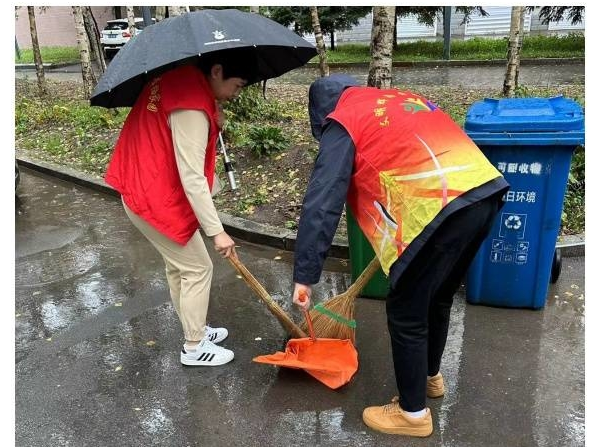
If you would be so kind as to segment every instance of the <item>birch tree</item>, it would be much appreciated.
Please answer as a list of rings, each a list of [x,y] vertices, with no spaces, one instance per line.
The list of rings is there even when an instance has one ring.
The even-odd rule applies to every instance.
[[[168,6],[169,17],[173,17],[181,15],[181,11],[179,6]]]
[[[250,13],[252,13],[259,14],[260,12],[259,6],[252,6],[251,4],[250,9]]]
[[[319,68],[321,77],[329,76],[329,67],[327,61],[326,50],[323,35],[321,29],[318,13],[317,6],[311,6],[310,9],[312,21],[312,25],[314,30],[317,51],[319,59]]]
[[[395,6],[373,6],[373,19],[370,48],[371,54],[371,59],[367,84],[369,86],[380,88],[390,88],[392,77],[392,59],[393,37],[395,10]]]
[[[83,14],[81,6],[72,6],[72,8],[75,24],[77,39],[77,43],[81,60],[83,84],[85,97],[88,99],[92,94],[96,81],[91,65],[89,43],[85,28]]]
[[[91,49],[94,54],[100,77],[105,72],[106,64],[104,54],[100,42],[100,36],[97,24],[92,12],[91,7],[87,6],[83,8],[83,16],[88,39],[89,39]]]
[[[166,7],[164,6],[156,6],[155,9],[155,16],[156,22],[162,21],[165,17],[166,13]]]
[[[518,86],[518,82],[520,63],[520,55],[522,43],[524,16],[524,6],[513,6],[512,9],[507,55],[507,67],[503,87],[503,96],[508,97],[512,97]]]
[[[127,16],[129,31],[133,38],[136,34],[136,27],[135,18],[134,7],[127,6],[126,8]]]
[[[41,95],[47,95],[47,84],[45,78],[45,73],[39,45],[36,24],[34,6],[27,6],[28,12],[32,45],[33,52],[39,91]]]

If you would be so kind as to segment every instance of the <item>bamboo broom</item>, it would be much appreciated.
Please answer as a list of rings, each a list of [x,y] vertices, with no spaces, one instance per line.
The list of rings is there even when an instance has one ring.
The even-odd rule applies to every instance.
[[[354,344],[355,340],[355,321],[353,320],[355,303],[355,299],[376,272],[380,266],[379,260],[375,256],[356,280],[345,292],[338,295],[323,303],[317,304],[314,309],[309,311],[311,318],[314,331],[320,338],[350,339]],[[300,327],[304,332],[307,327],[306,320],[300,323]]]
[[[229,261],[242,277],[245,281],[257,295],[266,305],[273,315],[277,318],[280,323],[292,338],[305,338],[306,334],[287,314],[272,298],[264,288],[255,278],[238,258],[233,255],[228,257]]]

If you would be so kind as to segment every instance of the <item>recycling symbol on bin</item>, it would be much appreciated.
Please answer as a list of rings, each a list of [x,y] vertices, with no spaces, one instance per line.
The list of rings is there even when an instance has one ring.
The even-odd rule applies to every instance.
[[[522,225],[522,221],[519,215],[509,215],[505,220],[504,225],[509,229],[514,230],[518,230],[520,229]]]

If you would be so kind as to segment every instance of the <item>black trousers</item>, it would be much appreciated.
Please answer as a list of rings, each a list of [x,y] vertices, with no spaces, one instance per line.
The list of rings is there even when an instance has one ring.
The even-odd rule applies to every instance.
[[[502,205],[501,194],[480,201],[455,212],[444,221],[398,278],[390,272],[390,290],[386,300],[386,310],[400,405],[405,411],[418,411],[426,408],[426,389],[427,377],[438,374],[446,341],[453,298],[460,285],[477,251],[490,230],[493,221]]]

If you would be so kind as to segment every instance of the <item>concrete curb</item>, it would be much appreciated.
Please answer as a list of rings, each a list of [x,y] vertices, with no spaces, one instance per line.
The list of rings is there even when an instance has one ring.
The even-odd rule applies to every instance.
[[[55,71],[62,68],[71,66],[76,65],[80,67],[80,61],[69,61],[71,62],[55,63],[43,63],[44,70],[53,70]],[[15,70],[35,70],[37,66],[33,63],[25,63],[21,64],[15,64]]]
[[[434,67],[457,66],[504,66],[508,63],[506,59],[493,59],[489,60],[442,60],[420,61],[394,61],[391,67]],[[585,58],[581,57],[575,58],[546,58],[524,59],[519,60],[521,65],[527,64],[536,65],[557,65],[585,63]],[[332,68],[368,67],[369,63],[333,63],[328,66]],[[318,67],[317,63],[308,62],[305,66],[312,67]]]
[[[264,245],[289,251],[294,251],[296,238],[296,233],[287,229],[282,229],[219,212],[219,216],[226,231],[230,235],[252,243]],[[85,187],[119,198],[119,193],[109,186],[103,180],[69,168],[55,165],[42,161],[32,160],[25,156],[17,155],[16,159],[20,166]],[[585,234],[563,236],[557,245],[563,257],[577,257],[585,255]],[[331,258],[349,259],[349,247],[347,239],[336,237],[328,253]]]

